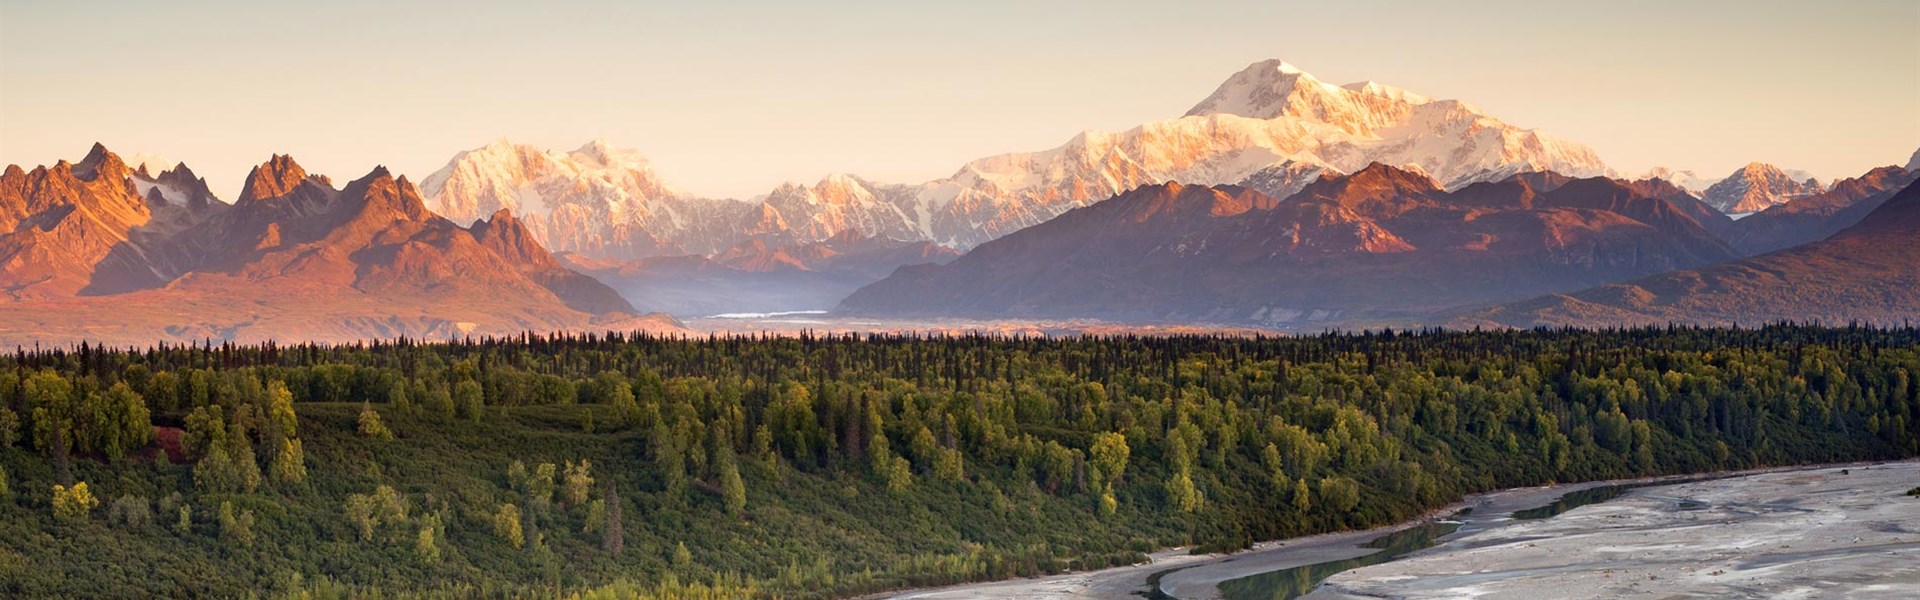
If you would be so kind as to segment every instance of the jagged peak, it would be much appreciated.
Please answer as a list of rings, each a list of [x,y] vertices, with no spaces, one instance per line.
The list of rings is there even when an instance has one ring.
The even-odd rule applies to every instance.
[[[366,210],[378,206],[389,208],[409,219],[417,220],[427,218],[431,213],[425,209],[424,202],[413,185],[403,175],[396,179],[384,165],[377,165],[364,176],[349,183],[342,192],[344,196],[362,203]]]
[[[153,175],[153,178],[158,179],[167,177],[171,174],[174,177],[180,177],[198,180],[202,180],[185,162],[180,162],[170,168],[165,169],[158,173]],[[141,167],[144,170],[147,166],[143,163]]]
[[[124,178],[132,173],[118,156],[107,149],[102,143],[96,142],[92,146],[87,154],[81,161],[70,166],[74,175],[82,180],[93,181],[103,175],[117,179]]]
[[[253,168],[248,175],[237,202],[247,202],[283,196],[296,188],[309,177],[306,172],[290,155],[274,154],[267,161]]]
[[[81,161],[82,164],[100,161],[113,154],[100,142],[95,142],[91,147],[88,153]]]

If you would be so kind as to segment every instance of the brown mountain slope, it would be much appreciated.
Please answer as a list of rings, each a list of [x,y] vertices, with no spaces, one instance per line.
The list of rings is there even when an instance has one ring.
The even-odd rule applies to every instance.
[[[64,204],[39,198],[33,206],[80,206],[130,198],[143,208],[171,194],[186,201],[174,208],[196,217],[164,228],[114,222],[122,233],[105,252],[71,253],[92,247],[45,236],[28,239],[33,255],[74,256],[67,264],[47,264],[58,275],[46,281],[86,282],[85,287],[35,285],[42,293],[2,304],[9,318],[0,328],[0,344],[56,343],[86,340],[133,344],[201,338],[339,341],[390,336],[441,337],[452,335],[588,329],[603,326],[677,328],[669,319],[631,317],[632,308],[607,286],[568,270],[531,239],[508,214],[468,229],[427,212],[413,184],[380,168],[336,191],[327,178],[309,175],[289,157],[277,156],[253,170],[236,204],[211,203],[196,211],[186,176],[176,175],[168,190],[150,189],[145,199],[132,192],[137,183],[159,186],[162,182],[125,172],[117,157],[96,146],[100,158],[70,168],[36,169],[46,181],[99,189],[63,190]],[[23,173],[20,185],[8,180],[9,189],[47,189]],[[109,177],[120,181],[125,195],[110,195]]]
[[[591,277],[568,269],[534,239],[523,223],[514,217],[508,209],[500,209],[490,219],[473,223],[471,234],[481,244],[517,267],[522,274],[553,293],[573,309],[592,314],[609,313],[638,313],[635,308],[610,287]]]
[[[1631,325],[1676,323],[1719,324],[1817,320],[1829,323],[1863,322],[1900,325],[1920,316],[1920,186],[1908,185],[1855,225],[1827,240],[1741,260],[1694,269],[1669,272],[1625,283],[1606,285],[1573,293],[1552,295],[1471,312],[1450,321],[1456,326]]]
[[[29,172],[10,164],[0,177],[0,295],[15,298],[56,298],[78,293],[102,270],[117,276],[138,275],[137,269],[126,269],[123,260],[107,261],[117,247],[127,242],[132,231],[153,218],[146,202],[128,181],[131,172],[119,158],[97,143],[78,165],[62,160],[51,168],[39,167]]]
[[[1573,180],[1531,173],[1449,194],[1417,174],[1376,164],[1349,175],[1323,178],[1282,202],[1240,188],[1168,185],[1143,187],[983,245],[948,265],[907,268],[848,297],[839,308],[853,314],[1051,317],[1092,317],[1132,320],[1202,320],[1307,327],[1408,318],[1463,305],[1519,298],[1729,259],[1732,252],[1669,200],[1645,197],[1632,184],[1606,179]]]

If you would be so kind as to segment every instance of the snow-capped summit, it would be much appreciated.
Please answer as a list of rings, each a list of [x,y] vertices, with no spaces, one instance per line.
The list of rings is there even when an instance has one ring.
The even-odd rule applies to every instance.
[[[948,179],[927,183],[914,208],[927,213],[933,242],[966,248],[1141,185],[1171,181],[1206,184],[1239,183],[1270,167],[1286,165],[1297,175],[1309,165],[1337,173],[1355,172],[1375,162],[1426,173],[1449,189],[1529,171],[1553,171],[1580,178],[1610,173],[1591,148],[1499,121],[1464,101],[1432,99],[1375,81],[1339,86],[1324,83],[1289,62],[1270,60],[1254,63],[1231,76],[1181,118],[1148,123],[1124,132],[1087,131],[1052,150],[1000,155],[970,162]],[[1263,182],[1276,192],[1306,183],[1271,173]]]
[[[1916,171],[1920,171],[1920,150],[1918,148],[1904,167],[1908,172]]]
[[[699,238],[730,236],[706,234],[731,227],[736,215],[724,205],[737,203],[692,198],[661,179],[640,152],[616,147],[604,140],[593,140],[570,152],[550,151],[501,139],[458,154],[446,166],[425,178],[420,188],[432,210],[463,225],[481,220],[501,209],[511,209],[549,249],[618,257],[710,251],[708,244],[723,242]]]
[[[679,191],[659,179],[644,156],[636,151],[617,149],[604,140],[594,140],[569,153],[549,151],[500,139],[479,148],[460,153],[445,167],[427,177],[421,186],[436,212],[460,223],[472,223],[506,207],[523,216],[548,216],[565,205],[586,203],[616,213],[651,213],[653,200],[681,196]]]
[[[1255,63],[1230,77],[1211,94],[1187,112],[1186,117],[1225,114],[1261,119],[1292,117],[1338,124],[1349,130],[1382,126],[1400,117],[1411,103],[1384,94],[1385,86],[1375,85],[1375,90],[1367,90],[1365,81],[1350,89],[1325,83],[1289,63],[1277,59]]]

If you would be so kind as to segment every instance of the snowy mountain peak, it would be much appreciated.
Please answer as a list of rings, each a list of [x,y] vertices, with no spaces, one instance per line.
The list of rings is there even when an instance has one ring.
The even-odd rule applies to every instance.
[[[600,257],[624,257],[700,253],[729,240],[738,212],[730,201],[695,198],[662,180],[639,151],[617,147],[605,140],[592,140],[569,152],[549,150],[499,139],[484,146],[461,152],[444,167],[425,178],[419,187],[430,209],[461,224],[478,221],[507,208],[548,248]]]
[[[1290,74],[1297,75],[1306,73],[1297,67],[1283,60],[1275,59],[1271,59],[1254,64],[1255,66],[1263,69],[1270,70],[1283,74]]]
[[[1825,189],[1815,178],[1803,171],[1784,170],[1767,163],[1753,162],[1735,171],[1728,177],[1707,188],[1702,197],[1703,201],[1717,209],[1730,214],[1754,213],[1798,198],[1820,193]]]
[[[598,157],[604,157],[611,156],[615,151],[614,146],[607,140],[603,138],[596,138],[585,143],[573,152]]]
[[[1916,150],[1904,167],[1908,172],[1920,171],[1920,150]]]
[[[1187,112],[1186,116],[1202,116],[1216,114],[1229,114],[1262,119],[1291,115],[1326,104],[1329,96],[1336,96],[1343,92],[1342,88],[1321,82],[1310,74],[1289,63],[1275,59],[1255,63],[1230,77],[1209,96]]]

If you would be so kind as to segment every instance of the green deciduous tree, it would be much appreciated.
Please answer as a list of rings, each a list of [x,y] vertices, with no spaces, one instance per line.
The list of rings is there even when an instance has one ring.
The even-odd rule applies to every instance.
[[[255,542],[255,515],[251,509],[236,509],[230,501],[223,501],[220,506],[218,514],[219,534],[222,541],[243,547],[251,547]]]
[[[728,513],[737,516],[743,516],[747,505],[747,490],[736,464],[731,459],[720,466],[720,486],[726,509]]]
[[[21,425],[19,415],[12,410],[4,407],[0,407],[0,449],[11,448],[20,441],[20,429]]]
[[[95,410],[102,415],[103,421],[95,432],[99,440],[91,445],[115,461],[130,451],[147,445],[152,437],[151,415],[144,399],[125,382],[118,382],[104,392],[92,395],[90,400],[99,405]]]
[[[37,373],[27,378],[22,386],[25,403],[30,409],[33,423],[34,445],[54,460],[57,480],[70,484],[73,480],[69,463],[69,455],[75,444],[75,425],[80,416],[80,402],[71,383],[58,374],[49,371]]]
[[[485,399],[482,386],[477,382],[468,380],[457,383],[453,389],[452,398],[456,416],[460,418],[472,420],[479,420],[484,416],[485,408]]]

